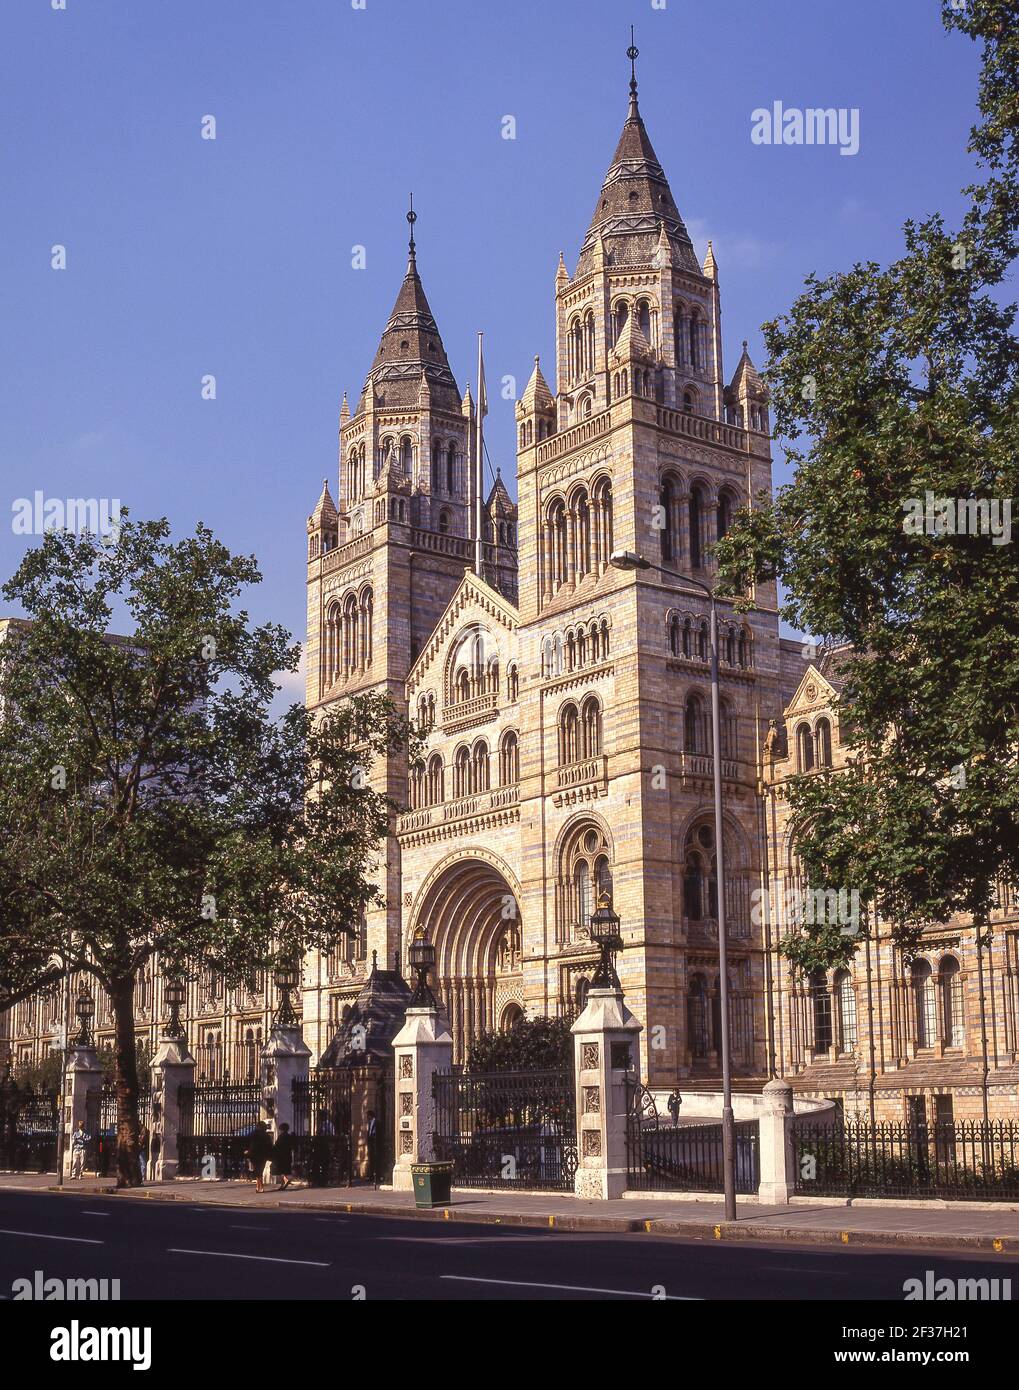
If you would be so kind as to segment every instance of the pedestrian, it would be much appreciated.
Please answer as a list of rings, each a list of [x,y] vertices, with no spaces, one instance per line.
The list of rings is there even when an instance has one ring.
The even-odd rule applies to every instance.
[[[378,1184],[378,1133],[377,1120],[375,1111],[370,1109],[367,1113],[366,1140],[368,1174],[366,1179],[377,1188]]]
[[[273,1144],[266,1123],[260,1120],[254,1126],[245,1152],[250,1172],[254,1175],[256,1193],[262,1193],[264,1189],[264,1174],[265,1166],[273,1152]]]
[[[678,1126],[678,1121],[682,1099],[678,1089],[673,1090],[668,1099],[667,1105],[671,1118],[673,1127]]]
[[[140,1173],[142,1182],[146,1181],[149,1143],[150,1139],[149,1130],[147,1126],[142,1123],[139,1133],[139,1157]]]
[[[333,1132],[327,1110],[323,1108],[317,1111],[316,1132],[312,1140],[309,1164],[309,1185],[314,1186],[325,1186],[328,1180],[331,1157],[331,1139]]]
[[[90,1141],[90,1137],[85,1128],[84,1120],[79,1120],[71,1138],[71,1168],[70,1175],[72,1179],[81,1179],[87,1148]]]
[[[294,1138],[291,1134],[289,1125],[285,1122],[279,1126],[279,1133],[271,1149],[272,1167],[272,1175],[280,1179],[276,1190],[286,1190],[291,1184],[291,1176],[293,1164]]]

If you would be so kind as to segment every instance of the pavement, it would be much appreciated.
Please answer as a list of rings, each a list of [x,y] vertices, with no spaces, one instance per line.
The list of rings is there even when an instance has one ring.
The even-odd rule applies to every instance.
[[[118,1191],[111,1179],[86,1178],[57,1187],[54,1174],[0,1174],[0,1192],[111,1196],[122,1202],[181,1202],[201,1206],[380,1216],[405,1219],[551,1229],[576,1232],[638,1234],[705,1240],[851,1246],[887,1246],[944,1250],[979,1250],[999,1254],[1019,1255],[1019,1208],[1013,1204],[865,1204],[836,1201],[774,1205],[739,1203],[735,1222],[725,1223],[722,1202],[681,1200],[666,1196],[635,1194],[615,1201],[589,1201],[558,1193],[484,1192],[455,1188],[448,1206],[418,1211],[412,1194],[365,1186],[317,1188],[295,1185],[283,1194],[273,1189],[257,1195],[251,1182],[183,1180],[146,1184],[140,1188]]]

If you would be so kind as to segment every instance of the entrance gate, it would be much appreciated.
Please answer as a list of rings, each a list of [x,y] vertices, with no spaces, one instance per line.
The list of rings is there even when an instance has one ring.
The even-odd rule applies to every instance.
[[[454,1163],[453,1184],[459,1186],[573,1191],[578,1162],[576,1129],[574,1076],[572,1070],[473,1073],[466,1074],[456,1067],[433,1074],[433,1094],[436,1102],[433,1144],[436,1158]]]
[[[360,1180],[376,1184],[390,1179],[394,1158],[394,1124],[392,1110],[392,1067],[370,1065],[315,1068],[307,1079],[295,1079],[292,1090],[295,1146],[295,1173],[313,1186],[348,1185]],[[375,1111],[375,1138],[368,1140],[368,1110]]]
[[[102,1177],[114,1175],[117,1169],[116,1157],[118,1136],[116,1085],[110,1082],[88,1092],[86,1098],[86,1130],[90,1140],[86,1153],[85,1168]],[[138,1089],[138,1108],[140,1128],[151,1132],[151,1088],[147,1085]]]
[[[722,1123],[662,1123],[649,1091],[633,1079],[627,1082],[628,1096],[626,1148],[627,1152],[628,1188],[645,1191],[722,1192],[724,1188]],[[739,1194],[757,1194],[759,1183],[758,1121],[754,1120],[735,1123],[735,1189]]]
[[[20,1087],[15,1081],[7,1079],[0,1086],[0,1168],[12,1171],[26,1171],[47,1172],[56,1170],[58,1109],[56,1092],[35,1091],[30,1087]]]
[[[198,1177],[209,1175],[219,1179],[238,1178],[247,1172],[244,1154],[250,1134],[261,1117],[262,1089],[258,1083],[232,1083],[225,1081],[180,1085],[178,1092],[180,1127],[178,1141],[178,1171],[181,1176]]]

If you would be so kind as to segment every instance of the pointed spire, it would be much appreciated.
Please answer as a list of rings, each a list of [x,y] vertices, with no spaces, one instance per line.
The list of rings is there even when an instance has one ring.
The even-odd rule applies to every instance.
[[[324,478],[322,490],[317,503],[309,520],[311,526],[321,526],[324,522],[335,523],[338,514],[329,489],[328,478]]]
[[[426,372],[434,406],[440,409],[458,410],[460,395],[446,355],[439,330],[427,300],[417,267],[414,225],[418,218],[412,206],[406,215],[410,229],[407,271],[383,333],[356,413],[368,407],[377,396],[386,409],[417,408],[421,373]]]
[[[540,356],[535,355],[532,373],[524,392],[519,403],[519,414],[529,414],[543,411],[553,408],[554,400],[540,367]]]
[[[344,390],[341,405],[339,419],[340,426],[341,428],[349,422],[350,418],[350,410],[346,391]]]
[[[639,55],[639,51],[634,42],[634,28],[631,24],[631,43],[627,51],[631,64],[631,77],[629,87],[630,94],[628,119],[639,119],[639,112],[637,98],[637,84],[635,68],[636,59]]]
[[[560,251],[559,260],[556,275],[557,288],[564,282],[569,282],[569,277],[565,263],[563,251]]]
[[[703,265],[703,272],[706,277],[713,281],[717,281],[718,277],[718,269],[711,240],[707,242],[707,249]]]
[[[475,409],[470,387],[470,383],[468,379],[461,404],[461,413],[469,419],[474,419]]]
[[[596,238],[601,233],[607,240],[606,261],[616,266],[649,265],[654,261],[663,225],[670,241],[676,265],[696,271],[700,269],[689,235],[681,218],[666,177],[652,145],[639,110],[635,64],[638,51],[632,42],[627,52],[632,62],[628,111],[613,159],[604,179],[598,201],[582,247],[574,279],[592,270]]]

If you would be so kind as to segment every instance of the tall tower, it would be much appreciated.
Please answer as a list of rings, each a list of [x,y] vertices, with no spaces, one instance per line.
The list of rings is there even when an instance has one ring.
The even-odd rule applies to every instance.
[[[308,524],[307,705],[317,710],[367,690],[388,693],[399,709],[406,710],[406,675],[474,558],[472,536],[475,463],[473,444],[474,407],[469,392],[460,393],[418,271],[414,233],[416,215],[411,206],[408,266],[353,415],[344,396],[340,415],[338,484],[335,504],[327,482]],[[380,962],[389,966],[400,949],[401,871],[398,841],[390,837],[378,871],[386,906],[369,909],[362,964],[377,950]],[[507,543],[503,494],[493,493],[494,512],[484,517],[495,538],[484,547],[489,579],[512,593],[516,582],[516,545]],[[394,756],[373,768],[373,784],[400,806],[407,802],[407,759]]]
[[[517,409],[521,552],[532,559],[521,573],[521,797],[523,913],[529,998],[568,1001],[579,964],[590,951],[585,922],[600,890],[610,887],[626,945],[619,969],[632,1007],[646,1022],[644,1067],[656,1085],[718,1065],[717,897],[711,807],[707,598],[682,576],[710,585],[715,571],[710,549],[735,511],[771,484],[766,392],[746,353],[729,389],[724,386],[719,274],[712,247],[701,265],[641,117],[632,49],[628,112],[572,276],[561,256],[555,280],[557,355],[554,398],[538,366]],[[762,719],[778,702],[778,631],[774,585],[761,587],[752,616],[740,619],[721,603],[727,865],[734,1046],[739,1067],[760,1066],[764,1022],[751,997],[764,963],[750,908],[761,871],[756,790]],[[651,568],[627,573],[611,566],[613,551],[637,552]]]

